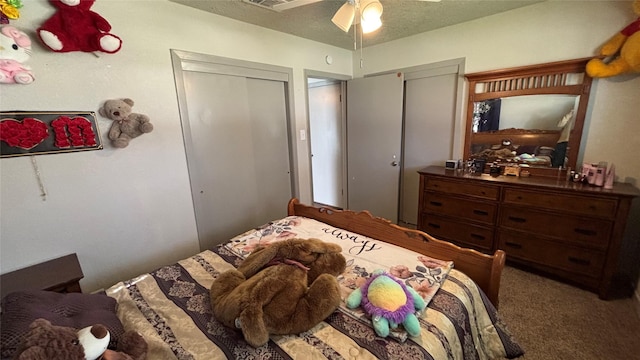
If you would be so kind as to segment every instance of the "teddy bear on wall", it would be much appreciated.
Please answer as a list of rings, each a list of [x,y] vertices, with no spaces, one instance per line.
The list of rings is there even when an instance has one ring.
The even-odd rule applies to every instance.
[[[68,327],[52,325],[47,319],[35,319],[30,326],[13,358],[15,360],[50,360],[54,359],[77,360],[94,360],[98,359],[111,360],[145,360],[148,349],[148,344],[138,333],[130,331],[124,334],[118,345],[118,351],[106,349],[111,338],[107,328],[99,324],[78,330]]]
[[[128,146],[131,139],[133,139],[145,133],[149,133],[153,130],[153,126],[150,122],[149,117],[143,114],[133,113],[132,108],[134,101],[128,98],[122,99],[114,99],[105,101],[104,105],[99,110],[99,114],[114,121],[109,131],[108,136],[114,146],[118,148],[123,148]]]
[[[216,319],[226,326],[241,330],[247,343],[256,348],[268,342],[270,334],[284,335],[289,334],[296,334],[309,330],[327,317],[339,306],[341,299],[339,284],[336,277],[345,270],[346,262],[339,245],[325,242],[318,239],[290,239],[274,243],[266,247],[259,247],[250,254],[237,269],[227,271],[219,275],[212,284],[210,290],[213,313]]]
[[[12,26],[7,25],[0,28],[0,83],[15,84],[31,84],[35,79],[30,67],[23,63],[30,59],[31,53],[31,40],[25,33]]]
[[[55,52],[65,52],[78,51],[89,52],[100,51],[108,53],[114,53],[120,50],[123,41],[116,35],[109,33],[111,26],[108,21],[98,14],[90,9],[96,0],[48,0],[58,10],[44,24],[37,29],[37,33],[42,42],[50,49]]]
[[[633,4],[633,9],[638,18],[614,36],[603,45],[599,53],[605,56],[612,56],[617,55],[614,59],[607,63],[600,59],[593,59],[588,62],[586,66],[586,71],[589,76],[599,78],[616,76],[627,73],[640,72],[640,0],[635,0]]]

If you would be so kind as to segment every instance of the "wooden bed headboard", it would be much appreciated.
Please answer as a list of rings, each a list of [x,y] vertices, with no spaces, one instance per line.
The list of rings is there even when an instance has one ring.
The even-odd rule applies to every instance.
[[[302,216],[320,221],[330,225],[402,247],[424,255],[443,260],[450,260],[454,262],[454,267],[464,273],[476,282],[497,309],[499,301],[498,297],[502,271],[504,267],[506,255],[503,250],[498,250],[492,255],[486,255],[475,250],[463,248],[448,242],[437,239],[421,231],[410,229],[393,224],[389,220],[371,215],[368,211],[357,212],[346,210],[337,210],[325,207],[314,207],[302,204],[294,197],[288,203],[288,216]]]
[[[473,139],[470,145],[479,144],[485,144],[490,145],[501,144],[502,140],[506,139],[511,140],[511,144],[520,146],[525,145],[530,145],[554,147],[558,141],[560,135],[560,131],[552,130],[537,130],[517,129],[508,129],[475,133],[473,135]]]

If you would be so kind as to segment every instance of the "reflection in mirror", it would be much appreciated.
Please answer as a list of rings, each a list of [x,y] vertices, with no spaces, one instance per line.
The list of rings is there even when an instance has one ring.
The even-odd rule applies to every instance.
[[[530,175],[555,177],[571,168],[575,168],[579,152],[592,79],[585,72],[585,67],[590,58],[585,58],[542,64],[538,64],[506,69],[493,70],[465,75],[469,84],[469,93],[467,107],[467,123],[463,157],[467,160],[479,159],[485,160],[487,164],[494,162],[501,166],[510,164],[529,167]]]
[[[559,122],[572,110],[576,109],[581,97],[573,95],[546,94],[544,95],[531,95],[490,99],[474,103],[473,126],[472,132],[494,131],[513,128],[520,129],[551,130],[561,130],[564,126],[559,126]]]

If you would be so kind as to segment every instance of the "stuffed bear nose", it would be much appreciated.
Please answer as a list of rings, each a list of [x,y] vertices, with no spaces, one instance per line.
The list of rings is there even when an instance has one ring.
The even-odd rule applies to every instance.
[[[119,111],[115,111],[113,114],[113,115],[118,116],[120,115],[120,112]]]
[[[90,332],[98,339],[103,339],[108,333],[108,331],[106,327],[100,324],[96,324],[91,327]]]

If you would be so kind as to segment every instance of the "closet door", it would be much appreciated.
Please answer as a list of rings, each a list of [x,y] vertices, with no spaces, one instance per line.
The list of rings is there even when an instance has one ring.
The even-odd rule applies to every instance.
[[[188,67],[182,71],[184,98],[180,105],[181,109],[189,170],[199,238],[201,249],[206,249],[225,241],[238,234],[272,220],[286,216],[286,203],[292,196],[285,88],[283,81],[203,71],[189,71]]]
[[[398,218],[398,204],[401,155],[403,91],[403,74],[389,74],[351,80],[347,82],[347,110],[348,208],[355,211],[368,210],[375,216],[382,217],[396,223]]]
[[[403,224],[417,225],[419,189],[419,175],[417,171],[427,166],[434,165],[443,165],[447,159],[451,159],[453,151],[456,104],[457,80],[457,66],[434,70],[432,74],[423,74],[418,77],[406,80],[405,85],[404,155],[403,159],[401,197],[400,220]]]

